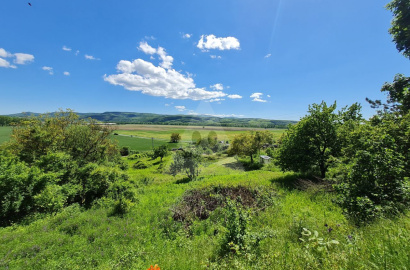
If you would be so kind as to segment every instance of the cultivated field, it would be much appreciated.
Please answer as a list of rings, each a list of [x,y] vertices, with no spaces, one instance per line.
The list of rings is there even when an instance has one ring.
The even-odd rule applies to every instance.
[[[116,133],[121,134],[128,135],[132,135],[136,137],[145,138],[153,138],[156,140],[160,140],[169,141],[171,133],[180,133],[182,138],[182,142],[188,142],[192,141],[192,135],[195,131],[199,132],[202,138],[207,138],[208,134],[212,131],[216,131],[219,140],[232,140],[234,136],[247,131],[254,130],[265,130],[263,129],[247,128],[227,127],[195,126],[179,126],[153,125],[115,125],[114,128]],[[274,139],[278,139],[283,133],[285,129],[266,129],[273,133]]]

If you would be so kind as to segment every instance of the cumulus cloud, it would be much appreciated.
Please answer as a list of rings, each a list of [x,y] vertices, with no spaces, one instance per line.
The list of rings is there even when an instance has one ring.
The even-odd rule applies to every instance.
[[[70,76],[70,73],[68,71],[64,71],[63,74],[66,76]]]
[[[14,65],[11,65],[10,62],[9,62],[6,60],[2,58],[0,58],[0,67],[9,68],[18,68]]]
[[[44,66],[43,65],[42,70],[48,71],[50,75],[53,75],[54,74],[53,69],[52,67]]]
[[[15,58],[14,63],[21,65],[25,65],[26,64],[34,61],[34,56],[30,54],[20,53],[16,53],[14,54]]]
[[[269,98],[272,96],[268,95],[266,96]]]
[[[101,60],[99,58],[95,58],[94,56],[85,54],[85,59],[90,60]]]
[[[256,92],[258,93],[253,93],[250,97],[254,99],[251,101],[260,102],[266,102],[268,101],[264,100],[260,98],[263,96],[263,93],[262,93]]]
[[[5,50],[6,49],[0,48],[0,57],[5,58],[12,57],[13,55]]]
[[[187,110],[185,106],[174,106],[178,111],[183,112],[183,111]]]
[[[268,58],[272,56],[271,55],[270,53],[266,55],[265,54],[264,58]]]
[[[148,44],[147,42],[140,42],[140,44],[138,48],[139,49],[145,53],[148,54],[154,54],[158,51],[157,50],[149,45]]]
[[[190,34],[186,33],[185,35],[184,33],[182,37],[186,39],[188,39],[192,37],[192,34]]]
[[[171,68],[171,67],[173,63],[173,57],[168,55],[167,54],[164,48],[160,47],[157,48],[159,49],[156,49],[152,47],[146,42],[140,42],[138,49],[142,51],[146,54],[153,55],[153,54],[157,54],[162,61],[160,64],[160,66],[167,69]],[[152,55],[150,58],[151,60],[155,59]]]
[[[210,86],[210,87],[215,90],[220,90],[221,92],[224,88],[222,84],[218,83],[216,84]]]
[[[166,54],[165,49],[158,47],[156,51],[162,61],[157,67],[152,63],[141,59],[137,59],[132,61],[124,60],[119,61],[116,68],[119,74],[104,75],[104,80],[114,85],[119,85],[130,91],[140,91],[141,93],[153,96],[159,96],[167,98],[176,99],[207,100],[221,98],[228,95],[221,90],[209,91],[204,88],[197,88],[192,77],[189,73],[185,75],[171,68],[173,59],[172,57]],[[148,55],[151,50],[146,50]]]
[[[242,97],[242,96],[235,94],[231,95],[226,96],[231,99],[241,99]]]
[[[10,64],[10,62],[3,58],[14,58],[13,62],[16,64],[21,65],[27,64],[33,61],[34,61],[34,56],[30,54],[22,53],[11,53],[2,48],[0,48],[0,67],[11,68],[18,68],[14,65]]]
[[[234,37],[216,37],[216,36],[212,34],[210,35],[202,35],[197,45],[198,48],[204,51],[211,50],[209,49],[228,50],[234,49],[236,50],[240,49],[240,43],[238,39]]]
[[[65,46],[65,44],[62,48],[62,50],[67,51],[71,51],[72,49],[68,47]]]

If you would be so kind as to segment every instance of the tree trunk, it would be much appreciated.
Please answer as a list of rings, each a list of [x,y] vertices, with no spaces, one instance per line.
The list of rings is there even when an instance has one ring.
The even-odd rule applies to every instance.
[[[253,155],[250,155],[251,161],[252,164],[253,162]]]

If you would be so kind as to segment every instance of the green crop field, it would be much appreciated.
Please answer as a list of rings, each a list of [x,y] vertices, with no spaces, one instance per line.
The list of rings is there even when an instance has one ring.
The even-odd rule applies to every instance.
[[[166,141],[162,140],[154,139],[152,142],[152,139],[135,137],[135,136],[132,137],[128,135],[126,136],[120,135],[114,136],[116,135],[112,135],[111,138],[115,141],[117,141],[119,146],[122,147],[128,147],[132,150],[139,151],[147,151],[152,150],[153,146],[156,147],[165,144],[170,148],[174,148],[179,147],[180,144],[174,143],[170,143]]]
[[[250,130],[265,130],[263,129],[241,128],[220,127],[204,126],[178,126],[152,125],[119,125],[114,127],[116,133],[120,134],[129,135],[146,138],[153,138],[166,141],[169,141],[171,133],[177,133],[181,134],[182,141],[188,142],[192,140],[192,135],[195,131],[199,132],[202,138],[207,138],[208,134],[212,131],[216,132],[219,140],[232,140],[234,136]],[[271,132],[276,140],[282,135],[285,130],[283,129],[266,129]]]
[[[12,128],[10,127],[0,126],[0,144],[1,144],[9,140],[10,139],[11,131],[12,133]]]

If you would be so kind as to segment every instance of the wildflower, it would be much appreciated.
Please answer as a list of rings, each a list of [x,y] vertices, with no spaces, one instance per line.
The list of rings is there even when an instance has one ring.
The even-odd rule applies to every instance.
[[[332,230],[333,230],[330,226],[328,229],[329,234]]]
[[[324,224],[325,227],[329,227],[328,226],[327,222],[326,224]]]
[[[353,236],[352,238],[352,235],[349,235],[347,236],[349,240],[352,240]]]
[[[160,270],[160,268],[156,263],[155,266],[152,266],[151,264],[150,268],[146,269],[149,270]]]

